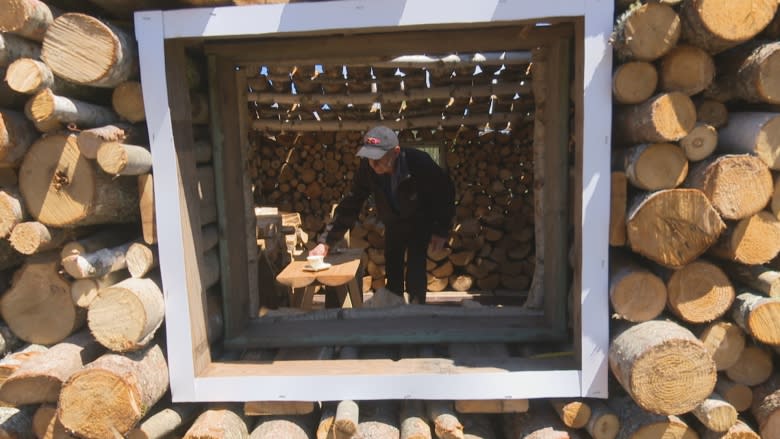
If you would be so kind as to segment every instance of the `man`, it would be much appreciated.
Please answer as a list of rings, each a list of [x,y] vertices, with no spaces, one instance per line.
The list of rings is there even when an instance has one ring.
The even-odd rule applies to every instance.
[[[427,153],[413,148],[401,148],[396,134],[388,127],[378,126],[368,130],[363,139],[363,145],[356,154],[361,160],[350,190],[336,207],[334,219],[327,227],[317,246],[310,251],[310,255],[327,255],[331,245],[343,238],[345,232],[353,226],[367,197],[373,194],[379,219],[385,224],[385,266],[387,285],[375,293],[365,306],[389,306],[405,303],[403,293],[407,292],[410,303],[424,304],[426,300],[427,286],[426,261],[427,249],[441,250],[447,241],[454,214],[454,186],[450,178],[433,160]]]

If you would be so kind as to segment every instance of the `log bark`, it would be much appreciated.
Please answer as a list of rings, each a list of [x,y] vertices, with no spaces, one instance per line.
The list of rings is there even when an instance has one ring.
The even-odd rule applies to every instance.
[[[621,385],[637,404],[644,409],[656,413],[671,415],[686,413],[691,410],[712,393],[716,380],[716,371],[714,362],[702,343],[689,331],[681,326],[667,321],[650,321],[634,325],[618,332],[611,343],[609,353],[609,363],[611,371]]]
[[[85,313],[73,304],[70,293],[70,283],[59,274],[59,259],[57,253],[46,253],[27,258],[24,266],[17,272],[12,287],[0,298],[0,313],[3,319],[17,336],[30,343],[45,344],[54,344],[64,339],[82,326],[85,320]],[[39,322],[46,322],[45,326]]]
[[[74,373],[103,353],[104,349],[96,342],[88,332],[82,331],[56,344],[46,351],[25,361],[17,370],[7,377],[0,388],[0,400],[10,403],[16,406],[32,404],[49,403],[56,403],[60,393],[62,384]]]
[[[751,408],[751,412],[759,426],[759,431],[762,438],[770,438],[777,437],[780,432],[780,381],[776,375],[770,380],[755,389],[754,398]]]
[[[41,52],[40,45],[19,36],[11,34],[4,33],[0,35],[0,67],[8,67],[14,60],[21,58],[31,58],[36,59],[40,58]]]
[[[772,139],[780,138],[780,113],[756,112],[730,112],[728,124],[719,129],[719,152],[741,154],[748,153],[756,155],[773,170],[780,170],[780,144]]]
[[[652,61],[661,57],[676,45],[680,35],[680,18],[670,6],[663,4],[650,2],[631,9],[619,17],[617,24],[612,36],[612,43],[618,57],[622,59],[629,59],[643,61]]]
[[[42,41],[46,30],[53,21],[56,11],[52,11],[50,7],[42,1],[36,0],[8,0],[4,2],[5,9],[0,19],[0,32],[12,33],[26,38],[31,40]]]
[[[716,385],[716,392],[720,395],[735,408],[738,412],[742,412],[750,408],[753,397],[752,389],[748,386],[734,382],[722,375],[719,375]]]
[[[98,150],[103,143],[110,142],[134,144],[135,143],[146,144],[148,141],[145,130],[139,127],[122,123],[115,124],[84,130],[79,133],[77,141],[81,154],[88,159],[96,159]]]
[[[23,221],[27,218],[27,213],[22,200],[21,196],[16,188],[11,187],[0,190],[0,238],[7,238],[10,234],[15,226]]]
[[[6,379],[22,366],[27,361],[49,349],[45,346],[36,344],[29,344],[22,349],[8,354],[0,360],[0,386],[4,383]]]
[[[91,87],[74,84],[57,77],[45,63],[36,59],[26,58],[19,58],[9,65],[5,74],[5,78],[9,88],[24,95],[35,95],[48,89],[55,95],[97,103],[106,101],[105,91]]]
[[[726,232],[722,234],[716,244],[711,248],[709,253],[719,258],[748,265],[764,264],[772,260],[780,250],[780,221],[771,213],[767,211],[762,211],[754,215],[740,220],[729,226]]]
[[[63,269],[70,275],[76,279],[93,278],[102,277],[109,273],[121,270],[127,268],[126,253],[133,242],[129,242],[115,247],[101,249],[91,253],[67,256],[61,260]]]
[[[37,134],[34,127],[21,113],[5,110],[0,110],[0,166],[5,167],[17,167],[34,141]]]
[[[111,175],[136,176],[150,172],[152,167],[152,156],[150,151],[146,148],[142,146],[130,145],[111,142],[113,143],[104,143],[98,150],[96,159],[98,164],[103,171]]]
[[[612,91],[613,97],[617,103],[624,104],[638,104],[650,98],[657,88],[658,78],[658,73],[654,65],[648,62],[640,61],[633,61],[622,64],[618,67],[613,74],[612,83]]]
[[[627,178],[625,172],[611,172],[611,179],[610,216],[609,239],[610,246],[625,246],[626,242],[626,220],[627,198]]]
[[[726,313],[734,302],[735,290],[728,276],[715,264],[702,260],[698,260],[675,271],[669,278],[667,282],[668,302],[668,309],[675,315],[685,322],[696,324],[711,322]]]
[[[110,223],[123,223],[136,221],[138,216],[138,196],[135,181],[131,179],[114,178],[96,169],[96,164],[88,162],[79,152],[74,135],[52,135],[40,139],[31,146],[22,163],[19,175],[19,188],[31,215],[38,221],[46,225],[57,227],[71,227],[79,225]]]
[[[585,428],[593,439],[614,439],[620,428],[620,421],[617,415],[602,401],[594,400],[589,403],[591,410],[591,416]]]
[[[736,363],[726,370],[727,377],[734,382],[748,386],[755,386],[764,382],[771,376],[773,368],[772,354],[768,350],[758,346],[750,345],[744,348],[740,354]]]
[[[343,400],[338,403],[333,427],[335,439],[348,439],[354,436],[357,432],[359,413],[359,406],[355,401],[347,400]]]
[[[98,296],[89,307],[87,318],[89,328],[94,337],[104,346],[116,352],[123,352],[134,351],[141,349],[150,343],[163,320],[165,312],[165,306],[162,292],[157,284],[151,279],[130,278],[100,290]]]
[[[780,88],[774,80],[778,73],[778,60],[780,60],[780,43],[776,42],[753,41],[739,46],[722,53],[716,58],[717,68],[717,76],[715,81],[705,94],[714,99],[724,102],[735,99],[739,99],[746,102],[780,104]]]
[[[702,160],[710,156],[716,149],[718,142],[718,133],[716,128],[712,125],[702,122],[698,122],[690,132],[684,138],[680,139],[679,144],[689,161],[694,162]]]
[[[235,411],[228,408],[219,408],[208,410],[199,415],[184,435],[184,439],[204,439],[208,438],[219,439],[238,438],[255,437],[254,434],[250,437],[246,421]],[[292,439],[294,436],[288,436]],[[281,437],[289,437],[287,436],[278,436]]]
[[[588,402],[581,400],[568,400],[554,399],[549,401],[563,423],[568,427],[576,429],[580,429],[585,427],[589,421],[591,416],[591,408]]]
[[[638,197],[627,216],[627,233],[629,244],[632,250],[666,267],[679,268],[691,262],[707,250],[718,238],[726,227],[719,215],[706,197],[701,191],[690,189],[669,189]]]
[[[686,44],[679,44],[673,48],[660,60],[658,73],[660,89],[667,92],[676,91],[691,96],[699,93],[710,86],[715,76],[715,65],[712,57],[705,51],[698,47]]]
[[[718,432],[725,432],[737,422],[738,414],[736,409],[719,395],[714,393],[692,410],[692,414],[705,426],[710,430]]]
[[[608,404],[618,415],[620,426],[616,439],[636,439],[665,437],[679,439],[698,439],[697,433],[692,429],[680,418],[674,415],[660,415],[644,410],[626,397],[609,399]]]
[[[463,439],[463,426],[458,419],[451,405],[444,401],[426,401],[426,410],[427,418],[433,423],[436,436],[440,439]]]
[[[780,346],[780,327],[776,322],[780,321],[780,299],[763,297],[743,290],[735,300],[732,315],[733,320],[748,334],[754,339],[765,344],[775,346]]]
[[[32,419],[34,412],[34,407],[27,407],[18,408],[12,407],[0,407],[0,437],[15,439],[36,439],[33,433]]]
[[[766,296],[774,298],[780,298],[780,272],[774,270],[768,267],[761,265],[746,265],[733,263],[725,265],[725,269],[729,275],[734,281],[760,292]]]
[[[145,121],[145,112],[141,84],[139,81],[127,81],[120,84],[113,90],[112,99],[112,107],[117,114],[123,119],[133,123]]]
[[[143,239],[145,243],[151,245],[157,243],[156,228],[156,223],[154,199],[153,178],[152,174],[138,175],[139,208],[141,220],[142,233]]]
[[[630,144],[672,142],[682,139],[694,128],[696,120],[696,112],[694,104],[688,96],[679,92],[670,92],[656,95],[640,104],[625,106],[616,109],[614,124],[616,141],[621,143]]]
[[[138,63],[135,44],[133,36],[115,26],[85,14],[77,13],[65,13],[55,19],[47,31],[42,46],[41,57],[51,68],[54,73],[74,83],[101,87],[112,88],[138,75]],[[85,44],[84,37],[89,35],[89,44]]]
[[[698,338],[703,342],[705,347],[712,357],[718,371],[726,370],[735,364],[738,360],[741,353],[745,346],[745,336],[742,330],[736,325],[730,322],[724,321],[716,321],[706,326],[699,335]]]
[[[717,0],[696,0],[682,3],[679,14],[682,22],[682,39],[689,43],[702,48],[713,55],[753,38],[769,24],[777,11],[777,2],[770,0],[747,0],[739,1]]]
[[[75,279],[71,285],[71,295],[74,303],[81,308],[88,308],[97,297],[100,290],[115,284],[127,278],[128,276],[125,270],[113,272],[101,277],[95,278]]]
[[[129,228],[113,226],[99,230],[92,234],[78,239],[65,244],[60,252],[61,259],[70,256],[74,256],[90,254],[106,248],[116,247],[132,239],[136,231]]]
[[[761,439],[761,437],[747,424],[740,420],[739,420],[725,432],[717,432],[710,430],[701,431],[701,439]]]
[[[629,182],[634,186],[642,190],[651,191],[675,188],[683,182],[688,174],[688,161],[682,149],[677,145],[669,143],[650,143],[637,145],[622,151],[624,158],[624,169]]]
[[[725,125],[728,121],[728,111],[724,103],[710,99],[697,99],[696,103],[697,121],[700,122],[711,125],[716,128],[719,128]]]
[[[609,292],[610,301],[616,317],[632,322],[642,322],[656,318],[664,310],[667,300],[667,287],[661,278],[630,259],[627,254],[614,253],[610,263]]]
[[[110,108],[54,94],[51,89],[44,89],[33,96],[25,108],[28,118],[34,122],[56,121],[62,124],[74,124],[81,128],[90,128],[103,126],[118,121],[118,117]]]
[[[58,403],[58,416],[66,429],[81,437],[104,438],[109,439],[114,438],[116,434],[126,435],[142,417],[146,409],[155,405],[161,398],[168,388],[169,382],[167,365],[161,348],[155,344],[141,351],[123,355],[115,354],[105,354],[74,374],[63,384]]]
[[[32,424],[33,431],[38,439],[74,439],[75,437],[66,432],[56,415],[56,405],[48,404],[41,404],[33,415]]]
[[[143,277],[158,265],[159,257],[157,253],[156,247],[149,246],[141,243],[132,243],[128,249],[126,255],[126,261],[128,270],[132,277],[139,278]]]
[[[722,155],[700,162],[693,166],[685,186],[701,190],[707,197],[714,208],[724,219],[737,220],[751,216],[764,209],[772,196],[773,190],[772,175],[767,165],[757,157],[745,154],[737,155]]]
[[[73,229],[59,229],[49,228],[37,221],[28,221],[16,225],[10,235],[9,240],[12,246],[20,253],[26,255],[30,255],[44,251],[58,248],[68,241],[72,240],[75,233]]]
[[[568,430],[555,415],[555,412],[545,410],[509,415],[504,415],[503,420],[504,437],[526,439],[580,439],[572,430]]]

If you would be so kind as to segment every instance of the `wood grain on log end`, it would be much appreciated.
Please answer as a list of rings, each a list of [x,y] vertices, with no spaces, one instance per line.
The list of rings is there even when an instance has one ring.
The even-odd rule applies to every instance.
[[[678,91],[690,96],[705,90],[713,81],[715,74],[715,65],[711,55],[696,46],[681,44],[672,49],[661,59],[659,69],[659,85],[661,90],[668,91]]]
[[[628,180],[637,188],[649,191],[674,188],[680,185],[688,175],[688,161],[682,149],[677,145],[670,143],[652,143],[634,146],[625,151],[625,169]]]
[[[622,64],[615,71],[613,75],[612,88],[613,96],[618,103],[625,104],[637,104],[642,102],[651,97],[656,89],[658,81],[658,74],[654,65],[648,62],[640,61],[635,61]]]
[[[714,54],[735,46],[754,37],[770,23],[777,10],[778,5],[776,0],[695,0],[682,3],[680,14],[683,22],[682,29],[682,38],[687,41],[706,50],[710,53]]]
[[[53,20],[52,12],[46,4],[38,0],[6,0],[4,3],[4,9],[3,14],[0,14],[0,32],[6,32],[18,34],[32,40],[42,41],[46,30]]]
[[[667,282],[668,300],[669,309],[677,316],[688,323],[703,323],[712,321],[726,313],[735,299],[735,291],[728,277],[717,265],[705,261],[699,260],[685,266],[673,273]]]
[[[713,206],[721,215],[724,219],[737,220],[751,216],[763,210],[767,205],[773,193],[772,175],[767,165],[760,158],[746,154],[736,154],[719,156],[710,160],[706,160],[696,164],[691,171],[686,186],[702,190]]]
[[[745,336],[742,330],[735,324],[724,321],[718,321],[710,324],[702,331],[698,338],[703,342],[706,349],[711,354],[716,365],[716,369],[720,371],[728,369],[736,363],[741,353],[745,346]]]
[[[644,61],[652,61],[662,56],[669,50],[676,45],[681,33],[680,18],[674,10],[668,5],[657,3],[645,3],[619,19],[613,45],[619,57]]]
[[[112,106],[118,115],[132,123],[140,122],[145,120],[145,116],[144,103],[140,81],[127,81],[120,84],[113,90],[112,97]]]
[[[619,256],[615,255],[611,264],[610,271],[609,293],[610,301],[616,317],[633,322],[641,322],[653,319],[659,315],[664,310],[667,300],[667,289],[665,284],[658,276],[646,269],[635,265],[624,265]]]
[[[700,122],[683,138],[679,142],[680,145],[689,161],[694,162],[702,160],[710,156],[716,150],[718,139],[717,129],[712,125]]]
[[[20,93],[31,94],[39,92],[52,85],[54,78],[50,69],[45,64],[40,61],[28,58],[21,58],[13,62],[8,68],[6,74],[6,80],[10,88]]]

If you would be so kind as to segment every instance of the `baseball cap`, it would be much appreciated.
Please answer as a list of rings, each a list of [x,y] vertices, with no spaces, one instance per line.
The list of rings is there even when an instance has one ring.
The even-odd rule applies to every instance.
[[[369,130],[365,135],[363,139],[363,146],[357,151],[356,156],[363,157],[373,160],[379,160],[389,151],[399,144],[398,137],[391,129],[384,126],[378,126]]]

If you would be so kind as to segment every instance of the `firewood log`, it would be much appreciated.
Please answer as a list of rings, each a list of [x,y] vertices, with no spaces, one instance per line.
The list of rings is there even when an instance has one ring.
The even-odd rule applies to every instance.
[[[41,1],[37,0],[7,0],[3,2],[4,12],[0,18],[0,32],[4,32],[16,34],[31,40],[42,41],[46,30],[53,20],[56,11],[52,11],[48,5]]]
[[[141,351],[123,355],[115,354],[105,354],[75,373],[63,384],[58,403],[58,415],[64,427],[78,436],[98,438],[114,438],[116,434],[126,435],[143,416],[145,411],[162,398],[169,385],[168,368],[160,345],[154,344]]]
[[[747,424],[740,420],[736,420],[738,421],[725,432],[717,432],[710,430],[705,430],[701,432],[701,439],[761,439],[759,435],[753,431],[753,429]]]
[[[449,281],[448,277],[437,277],[431,274],[427,274],[427,290],[430,292],[438,292],[442,291],[448,287]]]
[[[747,345],[741,352],[736,363],[730,367],[725,371],[728,378],[737,383],[749,386],[755,386],[764,382],[771,376],[773,368],[772,354],[765,348],[754,345]]]
[[[43,42],[41,53],[42,60],[47,63],[55,74],[74,83],[100,87],[113,88],[137,75],[138,71],[138,63],[134,38],[125,31],[89,15],[78,13],[65,13],[55,19],[46,32]],[[90,44],[84,44],[83,39],[85,35],[90,35]]]
[[[313,419],[311,416],[269,416],[265,417],[260,417],[257,424],[248,437],[251,439],[272,439],[276,438],[303,439],[307,439],[311,438],[310,432],[314,430]]]
[[[613,126],[615,130],[616,142],[631,144],[670,142],[682,139],[694,128],[696,120],[696,112],[694,104],[688,96],[679,92],[660,93],[640,104],[624,106],[615,109]]]
[[[568,427],[576,429],[580,429],[585,427],[589,421],[591,416],[591,409],[589,404],[583,400],[573,400],[553,399],[549,401],[563,423]]]
[[[7,239],[0,239],[0,270],[4,270],[15,267],[23,263],[24,259],[23,255],[18,252],[12,247]]]
[[[122,118],[132,123],[137,123],[145,120],[145,114],[141,83],[137,81],[132,80],[121,83],[114,88],[112,96],[112,107],[117,114]]]
[[[708,123],[698,122],[694,127],[684,138],[680,139],[679,144],[689,161],[694,162],[702,160],[710,156],[716,149],[718,141],[718,133],[716,128]]]
[[[632,146],[622,152],[626,177],[632,185],[642,190],[650,191],[675,188],[683,182],[688,174],[688,161],[682,149],[677,145],[669,143],[651,143]]]
[[[110,142],[114,142],[131,144],[138,143],[144,144],[148,141],[145,130],[142,128],[122,123],[117,123],[110,125],[84,130],[79,133],[77,140],[79,149],[82,155],[89,159],[96,159],[98,149],[103,143]]]
[[[732,381],[725,376],[721,374],[718,378],[716,385],[716,392],[720,395],[739,412],[745,411],[750,408],[753,397],[752,389],[748,386]]]
[[[38,439],[75,439],[75,437],[66,432],[56,414],[57,409],[56,405],[50,404],[41,404],[36,410],[33,416],[32,423],[32,427],[35,434]]]
[[[440,401],[428,400],[425,405],[427,418],[433,423],[436,436],[440,439],[463,439],[463,426],[458,419],[451,404],[445,401]]]
[[[733,285],[725,273],[715,264],[702,260],[698,260],[673,272],[667,281],[668,308],[672,313],[685,322],[696,324],[710,322],[726,313],[734,302],[735,292]]]
[[[128,242],[115,247],[101,249],[91,253],[67,256],[61,260],[63,269],[70,275],[76,279],[91,278],[101,277],[109,273],[127,268],[126,253],[132,242]]]
[[[776,375],[770,380],[755,389],[754,398],[751,408],[751,412],[759,426],[759,431],[762,438],[773,438],[780,434],[780,381]]]
[[[736,325],[730,322],[724,321],[718,321],[708,324],[697,337],[703,342],[706,349],[711,354],[716,366],[716,370],[720,371],[728,369],[737,362],[741,353],[745,346],[745,336],[742,330]]]
[[[424,403],[420,400],[405,400],[402,404],[400,419],[400,439],[431,439],[433,435],[425,415]]]
[[[715,81],[704,95],[723,102],[734,99],[757,103],[762,102],[776,104],[780,103],[780,89],[771,78],[775,76],[776,65],[778,57],[780,57],[780,43],[774,42],[752,41],[722,53],[716,57],[717,67],[717,76]]]
[[[35,139],[37,134],[34,128],[26,118],[21,113],[5,110],[0,110],[0,166],[6,167],[10,166],[17,167],[22,160],[28,149]]]
[[[87,102],[100,103],[104,102],[108,99],[104,90],[72,83],[55,76],[46,64],[36,59],[28,58],[19,58],[9,65],[5,73],[5,79],[10,89],[25,95],[35,95],[49,88],[55,96],[65,96],[71,99],[83,100]]]
[[[22,366],[25,362],[42,353],[48,350],[46,346],[35,344],[29,344],[22,349],[8,354],[0,360],[0,387],[4,383],[6,379]]]
[[[711,56],[701,48],[686,44],[679,44],[673,48],[660,60],[658,72],[660,89],[667,92],[677,91],[690,96],[697,94],[710,86],[715,75],[715,65]]]
[[[699,189],[706,195],[715,209],[725,219],[736,220],[748,217],[755,214],[764,209],[772,196],[773,190],[772,176],[769,169],[764,162],[754,156],[743,154],[737,155],[722,155],[702,161],[693,166],[686,182],[686,187]],[[735,197],[735,192],[741,195]]]
[[[707,198],[701,191],[692,189],[669,189],[638,197],[627,215],[627,237],[632,250],[664,266],[674,268],[686,265],[703,253],[717,240],[726,226]]]
[[[15,226],[23,221],[27,218],[27,213],[22,200],[21,196],[16,188],[11,187],[0,190],[0,238],[7,238],[10,234]]]
[[[106,107],[54,94],[50,89],[44,89],[33,96],[25,108],[28,118],[35,122],[49,121],[54,120],[64,124],[74,124],[80,127],[89,128],[97,127],[116,122],[119,118],[112,110]]]
[[[718,432],[725,432],[737,422],[738,413],[736,409],[716,393],[713,394],[696,407],[691,412],[700,422],[710,430]]]
[[[16,406],[31,404],[47,403],[56,403],[59,396],[62,384],[74,373],[103,353],[104,350],[87,331],[82,331],[58,343],[39,355],[33,357],[26,361],[4,381],[0,389],[0,400],[10,403]]]
[[[652,61],[662,56],[675,46],[680,36],[680,18],[670,6],[664,4],[651,2],[631,9],[619,17],[617,24],[612,36],[612,43],[618,57],[624,59],[630,59],[642,61]]]
[[[338,403],[333,427],[335,439],[348,439],[352,437],[356,434],[359,423],[359,406],[355,401],[347,400],[343,400]]]
[[[683,3],[680,8],[680,16],[682,23],[682,40],[706,50],[711,54],[715,54],[753,38],[770,23],[777,10],[777,2],[769,0],[752,0],[740,2],[733,2],[725,0],[696,0]]]
[[[697,116],[697,122],[699,122],[711,125],[716,128],[720,128],[728,122],[728,111],[724,103],[711,99],[698,99],[695,101]]]
[[[139,209],[141,220],[142,235],[145,243],[151,245],[157,243],[156,228],[156,223],[153,182],[153,174],[144,174],[138,176]]]
[[[21,58],[31,58],[36,59],[40,58],[41,52],[41,48],[39,44],[13,34],[4,33],[0,35],[0,67],[6,67],[11,64],[14,60]]]
[[[521,413],[509,415],[505,415],[502,417],[504,433],[504,437],[528,439],[581,439],[573,430],[569,430],[552,411],[544,410],[532,410],[526,413]]]
[[[625,254],[614,253],[610,263],[609,286],[609,298],[616,317],[632,322],[642,322],[656,318],[664,310],[667,300],[667,287],[660,277],[633,261],[629,255]]]
[[[609,244],[612,246],[624,246],[626,243],[626,220],[627,198],[627,178],[625,172],[611,172],[610,222],[609,223]]]
[[[98,150],[96,159],[98,164],[103,171],[111,175],[122,175],[126,176],[146,174],[151,170],[152,164],[152,159],[151,152],[145,147],[111,142],[109,143],[103,143]]]
[[[26,255],[30,255],[41,252],[58,248],[67,242],[73,239],[76,233],[73,229],[60,229],[50,228],[37,221],[28,221],[17,224],[12,231],[8,239],[13,247],[20,253]]]
[[[32,420],[34,412],[34,406],[21,407],[23,408],[7,407],[0,407],[0,435],[3,437],[17,439],[36,439],[33,433]]]
[[[136,351],[150,343],[164,318],[165,308],[163,294],[156,282],[151,279],[130,278],[100,290],[97,298],[90,304],[87,317],[89,329],[95,338],[104,346],[116,352]]]
[[[449,284],[453,290],[462,292],[469,291],[472,287],[474,283],[474,280],[472,276],[465,274],[453,274],[449,279]]]
[[[331,403],[324,402],[316,430],[316,439],[334,439],[333,428],[333,424],[335,416],[335,406]]]
[[[732,313],[732,317],[735,323],[754,339],[762,343],[774,346],[780,345],[780,327],[776,323],[780,317],[780,299],[776,298],[769,298],[757,295],[743,289],[734,302]]]
[[[121,270],[109,273],[101,277],[78,279],[74,280],[71,285],[71,295],[74,303],[81,308],[88,308],[97,297],[100,290],[115,284],[127,278],[128,274],[126,270]]]
[[[753,289],[769,297],[780,298],[780,272],[774,270],[766,266],[760,265],[748,265],[732,263],[724,266],[725,270],[734,281]]]
[[[150,246],[137,242],[130,245],[126,254],[126,258],[127,268],[132,277],[139,278],[143,277],[158,265],[159,259],[157,252],[156,246]]]
[[[594,400],[589,402],[591,409],[591,416],[585,427],[586,431],[590,434],[593,439],[614,439],[620,428],[620,421],[617,415],[603,402],[598,400]]]
[[[74,135],[51,135],[40,139],[31,146],[22,163],[19,175],[19,188],[32,217],[49,226],[60,227],[107,223],[119,223],[136,221],[138,216],[138,195],[135,179],[114,178],[96,169],[96,165],[85,159],[79,152]]]
[[[620,424],[620,428],[617,435],[618,438],[635,439],[667,436],[683,439],[698,439],[697,433],[680,418],[674,415],[660,415],[643,409],[626,397],[621,398],[611,398],[608,403],[618,416]]]
[[[25,104],[29,97],[12,89],[6,81],[0,81],[0,108],[13,111],[23,111]],[[0,78],[5,78],[7,74],[7,67],[0,67]]]
[[[400,438],[400,433],[398,415],[398,410],[395,401],[372,401],[361,404],[361,421],[358,427],[358,432],[352,439],[389,438]]]
[[[612,83],[612,91],[613,97],[617,103],[624,104],[637,104],[642,102],[651,97],[656,89],[658,81],[658,73],[654,65],[648,62],[640,61],[633,61],[619,65],[613,74]]]
[[[128,433],[127,439],[164,439],[191,422],[200,414],[203,408],[203,404],[193,403],[173,403],[159,409],[155,406],[150,414]]]
[[[626,329],[619,329],[610,346],[609,353],[609,363],[611,371],[621,385],[638,405],[648,411],[672,415],[685,413],[691,410],[712,393],[716,380],[716,371],[714,362],[704,346],[691,332],[681,326],[669,321],[648,321],[631,326]]]
[[[73,256],[89,254],[105,248],[115,247],[130,240],[135,236],[135,232],[132,228],[118,227],[113,226],[101,229],[89,235],[83,237],[79,236],[78,239],[64,244],[60,252],[60,257],[64,258],[68,256]]]
[[[748,153],[755,154],[768,165],[771,170],[780,170],[780,155],[778,151],[779,145],[770,139],[776,139],[780,134],[780,113],[754,112],[730,112],[728,124],[719,129],[719,139],[718,152],[739,154]]]
[[[250,437],[246,421],[235,408],[226,407],[224,408],[214,408],[207,410],[198,416],[191,426],[184,435],[184,439],[200,439],[205,438],[224,439],[236,437],[245,438]],[[288,437],[293,438],[293,436],[281,435],[277,437]]]
[[[776,256],[780,250],[780,222],[771,212],[762,211],[754,215],[744,218],[729,226],[719,239],[709,250],[709,254],[719,258],[748,265],[763,264],[768,262]]]
[[[3,319],[17,336],[30,343],[53,344],[64,339],[82,326],[85,320],[85,313],[76,307],[71,298],[70,291],[70,283],[59,274],[59,256],[55,253],[50,252],[28,257],[23,267],[17,272],[12,287],[0,298],[0,313]],[[46,322],[45,326],[39,322]]]

